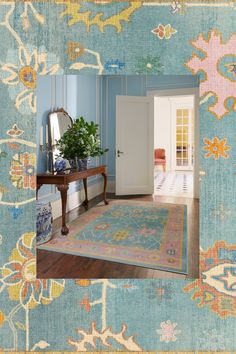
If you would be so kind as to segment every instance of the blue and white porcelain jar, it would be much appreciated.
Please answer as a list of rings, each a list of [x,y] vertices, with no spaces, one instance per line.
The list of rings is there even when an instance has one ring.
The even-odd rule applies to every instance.
[[[60,157],[58,158],[57,158],[54,164],[55,169],[57,172],[61,172],[65,170],[67,166],[66,160]]]
[[[53,222],[52,214],[52,210],[51,203],[49,202],[37,201],[36,204],[36,211],[37,219],[36,224],[37,232],[36,239],[37,245],[39,245],[48,242],[52,237],[52,220]]]

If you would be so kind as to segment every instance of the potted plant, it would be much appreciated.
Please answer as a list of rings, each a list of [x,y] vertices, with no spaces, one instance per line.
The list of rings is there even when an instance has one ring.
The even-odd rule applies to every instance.
[[[57,146],[60,152],[60,156],[66,159],[71,160],[78,161],[78,168],[87,168],[87,162],[89,157],[94,157],[102,155],[109,150],[101,148],[100,143],[99,135],[98,133],[99,125],[93,122],[87,122],[83,117],[79,117],[74,121],[72,125],[57,142]]]

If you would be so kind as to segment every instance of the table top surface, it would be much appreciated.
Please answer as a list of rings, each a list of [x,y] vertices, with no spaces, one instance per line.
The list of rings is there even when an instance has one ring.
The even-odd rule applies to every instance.
[[[91,165],[86,168],[78,170],[76,169],[68,169],[64,171],[60,172],[55,171],[51,173],[43,173],[37,174],[37,177],[45,177],[49,178],[60,177],[64,178],[65,177],[72,177],[72,176],[89,174],[93,172],[95,173],[98,172],[99,174],[99,171],[106,168],[106,165]]]

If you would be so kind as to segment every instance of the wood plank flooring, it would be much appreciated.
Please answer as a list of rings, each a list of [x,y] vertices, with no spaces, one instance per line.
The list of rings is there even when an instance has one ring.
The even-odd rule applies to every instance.
[[[137,266],[127,265],[109,261],[92,259],[92,258],[76,256],[43,250],[37,250],[37,278],[67,278],[71,279],[76,278],[84,279],[89,278],[105,278],[116,279],[126,278],[133,279],[158,278],[162,279],[166,278],[171,279],[185,279],[186,275],[150,269]],[[153,201],[164,203],[184,204],[188,206],[188,243],[189,265],[189,273],[187,278],[198,278],[199,258],[199,202],[197,199],[173,197],[151,196],[134,196],[122,198],[117,198],[112,194],[108,194],[108,199],[127,199]],[[75,219],[85,211],[85,208],[81,206],[68,213],[67,217],[68,223]],[[102,196],[98,196],[89,202],[89,209],[102,200]],[[61,224],[61,218],[57,218],[54,222],[54,230],[58,229]]]

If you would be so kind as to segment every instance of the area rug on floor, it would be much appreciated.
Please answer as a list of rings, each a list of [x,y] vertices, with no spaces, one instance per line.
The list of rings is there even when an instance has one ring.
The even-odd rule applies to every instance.
[[[106,260],[179,273],[187,274],[187,207],[183,205],[169,204],[162,204],[150,202],[115,200],[110,202],[108,206],[99,205],[84,213],[69,225],[70,233],[66,236],[61,236],[59,231],[54,236],[52,240],[45,244],[38,246],[38,249],[41,249],[70,254]]]

